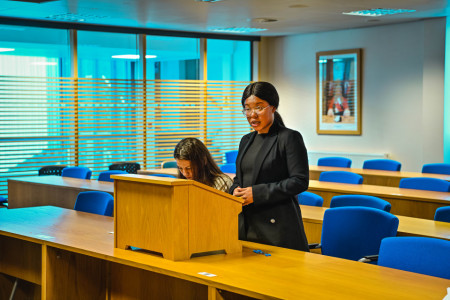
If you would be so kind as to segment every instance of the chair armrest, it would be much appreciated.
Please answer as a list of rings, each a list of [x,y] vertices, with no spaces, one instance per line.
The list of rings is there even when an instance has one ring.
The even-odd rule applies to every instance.
[[[369,256],[365,256],[357,261],[361,262],[366,263],[374,262],[378,261],[378,255],[367,255]]]
[[[321,249],[321,244],[317,243],[313,243],[308,245],[309,247],[309,249]]]

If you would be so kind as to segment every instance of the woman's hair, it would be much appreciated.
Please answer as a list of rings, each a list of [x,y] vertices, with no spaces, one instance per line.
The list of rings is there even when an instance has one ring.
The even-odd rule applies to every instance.
[[[253,95],[259,98],[268,102],[272,106],[278,109],[279,101],[279,96],[277,91],[271,83],[267,82],[259,81],[261,82],[255,82],[248,85],[245,89],[243,93],[241,103],[244,108],[246,99]],[[277,123],[281,127],[285,127],[284,123],[278,111],[275,111],[274,116],[274,123]]]
[[[194,180],[200,182],[209,186],[214,186],[214,182],[217,177],[222,175],[223,173],[219,168],[213,159],[210,153],[204,144],[199,140],[195,138],[183,138],[176,146],[174,152],[174,158],[180,160],[189,160],[190,162]],[[178,169],[178,177],[185,179],[182,173]]]

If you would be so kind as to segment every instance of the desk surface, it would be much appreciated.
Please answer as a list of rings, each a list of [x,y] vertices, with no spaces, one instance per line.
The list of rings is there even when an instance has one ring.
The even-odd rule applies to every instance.
[[[113,218],[89,214],[56,207],[36,207],[30,208],[0,210],[0,234],[62,249],[162,274],[213,287],[260,298],[267,297],[286,299],[297,299],[301,296],[307,298],[328,299],[442,299],[446,294],[446,289],[450,284],[448,280],[325,256],[246,242],[242,253],[227,255],[221,254],[195,258],[188,261],[174,262],[156,256],[117,249],[113,249]],[[270,257],[252,253],[252,249],[259,249],[271,253]],[[198,272],[206,272],[218,276],[206,277]]]
[[[450,240],[450,223],[446,222],[441,222],[430,220],[401,216],[397,216],[399,220],[398,235],[414,236],[418,236],[438,238]],[[300,205],[302,213],[303,221],[315,223],[322,223],[325,211],[330,208],[324,207],[317,207],[304,205]]]

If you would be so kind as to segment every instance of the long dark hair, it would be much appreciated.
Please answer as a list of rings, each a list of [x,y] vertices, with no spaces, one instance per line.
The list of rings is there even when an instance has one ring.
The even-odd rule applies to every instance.
[[[275,87],[269,82],[259,81],[260,82],[255,82],[248,85],[245,89],[243,93],[241,102],[243,107],[245,106],[245,100],[253,95],[259,98],[268,102],[268,103],[278,109],[279,101],[279,96],[277,91]],[[285,127],[284,123],[280,114],[275,110],[274,117],[274,123],[281,127]]]
[[[174,150],[174,158],[181,160],[190,160],[194,180],[200,182],[209,186],[214,186],[214,182],[217,177],[223,175],[223,173],[217,165],[213,159],[210,153],[204,144],[198,139],[189,137],[181,140],[176,146]],[[182,174],[178,169],[178,177],[184,179],[186,178]]]

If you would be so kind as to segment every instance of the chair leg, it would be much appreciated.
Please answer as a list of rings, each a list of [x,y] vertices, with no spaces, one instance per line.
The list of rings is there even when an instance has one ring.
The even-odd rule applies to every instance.
[[[13,300],[14,296],[18,283],[19,279],[17,278],[16,278],[11,292],[9,300]]]

